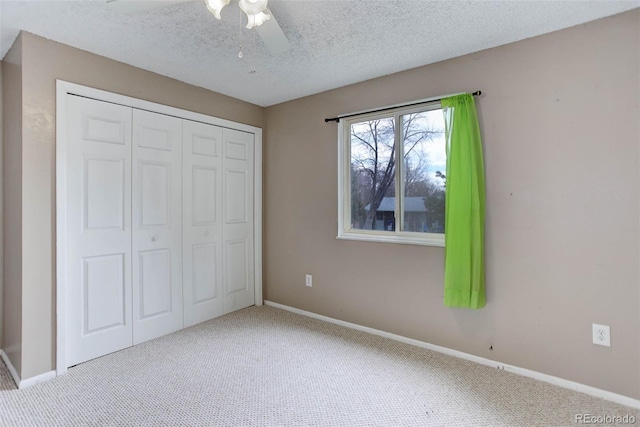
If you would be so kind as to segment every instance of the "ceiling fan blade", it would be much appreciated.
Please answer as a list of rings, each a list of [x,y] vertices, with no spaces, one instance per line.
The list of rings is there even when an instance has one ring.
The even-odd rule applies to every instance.
[[[289,50],[291,46],[274,16],[271,13],[271,18],[259,26],[255,28],[258,33],[261,37],[268,50],[273,54],[277,54]]]
[[[173,5],[193,0],[107,0],[105,3],[115,11],[122,13],[129,14],[140,12]]]

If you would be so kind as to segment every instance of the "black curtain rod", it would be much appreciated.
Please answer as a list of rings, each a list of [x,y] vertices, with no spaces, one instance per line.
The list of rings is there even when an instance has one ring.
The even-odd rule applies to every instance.
[[[371,113],[382,112],[395,109],[420,105],[435,102],[441,101],[441,99],[431,99],[431,100],[413,103],[411,104],[402,105],[394,107],[390,107],[362,112],[331,118],[324,118],[325,123],[332,122],[330,121],[338,122],[342,119],[361,115]],[[474,96],[479,96],[483,93],[479,90],[471,94]]]

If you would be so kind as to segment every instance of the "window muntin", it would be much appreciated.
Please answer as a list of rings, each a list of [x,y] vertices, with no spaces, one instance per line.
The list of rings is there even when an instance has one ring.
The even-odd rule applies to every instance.
[[[444,194],[446,175],[446,159],[443,115],[439,101],[416,108],[400,108],[394,111],[353,117],[341,123],[341,199],[341,218],[338,238],[383,241],[444,246]]]

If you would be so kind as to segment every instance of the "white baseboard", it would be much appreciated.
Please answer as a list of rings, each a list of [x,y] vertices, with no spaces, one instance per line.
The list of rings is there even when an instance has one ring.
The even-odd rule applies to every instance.
[[[503,363],[456,350],[451,349],[371,328],[340,320],[303,310],[266,300],[263,304],[331,323],[369,333],[430,350],[467,360],[545,382],[561,387],[577,391],[589,395],[634,408],[640,409],[640,400],[629,397],[568,380],[523,368]]]
[[[52,370],[39,375],[34,376],[21,381],[18,387],[19,389],[23,389],[31,386],[41,382],[47,381],[56,377],[56,371]]]
[[[22,380],[6,354],[1,348],[0,350],[0,355],[9,370],[14,381],[18,389],[23,389],[31,386],[38,383],[49,380],[56,377],[56,371],[51,371],[32,377]]]
[[[8,369],[17,387],[19,388],[20,380],[20,378],[17,372],[4,350],[0,349],[0,356],[4,362]]]

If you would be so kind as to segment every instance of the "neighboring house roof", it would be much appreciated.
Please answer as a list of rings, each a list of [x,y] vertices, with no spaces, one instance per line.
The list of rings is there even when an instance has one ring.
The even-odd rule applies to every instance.
[[[424,197],[405,197],[404,212],[427,212],[424,204]],[[395,197],[384,197],[378,209],[378,212],[385,211],[395,211]],[[364,207],[366,211],[370,210],[370,204]]]

